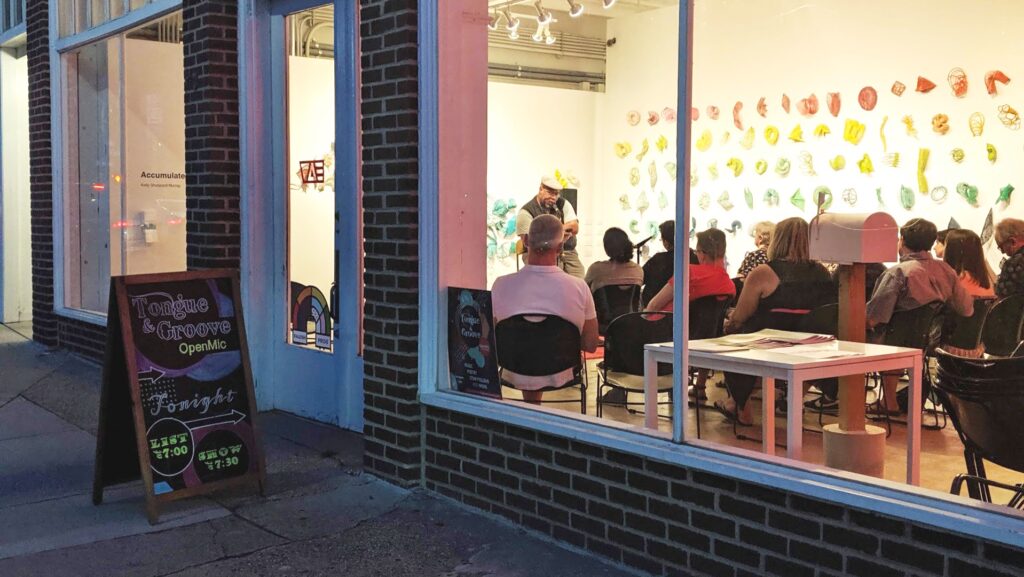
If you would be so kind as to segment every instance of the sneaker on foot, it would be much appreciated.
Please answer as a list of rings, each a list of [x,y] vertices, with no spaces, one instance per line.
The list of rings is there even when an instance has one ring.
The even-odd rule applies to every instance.
[[[838,414],[838,401],[835,399],[831,399],[823,395],[804,403],[805,408],[810,411],[819,412],[826,414]]]

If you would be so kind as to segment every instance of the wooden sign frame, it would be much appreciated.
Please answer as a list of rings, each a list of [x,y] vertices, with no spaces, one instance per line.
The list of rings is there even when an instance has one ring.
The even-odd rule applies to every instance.
[[[154,525],[158,520],[161,504],[234,486],[256,484],[261,495],[265,494],[266,476],[261,438],[256,423],[256,407],[248,344],[242,310],[239,273],[235,270],[206,270],[196,271],[112,277],[108,310],[107,343],[105,356],[97,438],[93,492],[93,504],[102,504],[104,487],[142,478],[145,488],[146,511],[149,522]],[[128,287],[132,285],[212,280],[229,279],[233,301],[233,316],[238,332],[239,347],[253,444],[249,456],[256,466],[246,473],[160,494],[155,493],[136,356],[135,341],[129,316]],[[125,462],[125,453],[134,456]],[[134,448],[130,448],[132,435],[135,442]]]

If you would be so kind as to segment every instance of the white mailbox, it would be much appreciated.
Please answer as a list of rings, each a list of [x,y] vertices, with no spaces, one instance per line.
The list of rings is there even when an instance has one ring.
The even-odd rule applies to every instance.
[[[869,214],[846,214],[824,213],[817,216],[810,222],[809,241],[810,259],[841,264],[894,262],[898,260],[897,248],[898,238],[898,228],[894,219],[887,213],[878,212]]]

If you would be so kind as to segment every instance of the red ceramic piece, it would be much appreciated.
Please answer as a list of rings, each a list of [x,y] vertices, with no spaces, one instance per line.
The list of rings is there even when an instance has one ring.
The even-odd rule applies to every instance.
[[[841,107],[841,98],[840,93],[836,92],[831,92],[827,94],[827,105],[829,110],[833,117],[838,117]]]
[[[927,93],[936,87],[935,83],[919,75],[917,81],[916,92]]]
[[[877,103],[878,96],[876,90],[870,86],[865,86],[860,92],[858,96],[858,101],[861,107],[866,111],[870,111],[874,109]]]

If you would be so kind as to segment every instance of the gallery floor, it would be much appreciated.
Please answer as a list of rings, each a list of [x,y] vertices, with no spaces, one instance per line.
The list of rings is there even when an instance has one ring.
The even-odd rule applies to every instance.
[[[944,428],[936,430],[923,429],[921,447],[921,486],[948,494],[953,477],[965,471],[962,443],[950,421]],[[720,384],[720,375],[713,375],[706,387],[708,399],[701,409],[701,440],[756,451],[761,450],[761,402],[758,390],[751,402],[756,403],[753,410],[755,416],[753,426],[736,428],[711,406],[716,400],[728,398],[727,390]],[[886,441],[886,462],[884,479],[901,483],[905,480],[906,454],[906,426],[895,421],[892,426],[892,433]],[[823,465],[822,438],[817,414],[804,413],[803,461]],[[643,425],[644,416],[635,411],[642,410],[642,405],[631,406],[632,412],[619,405],[604,404],[603,418],[639,426]],[[597,360],[590,360],[588,364],[589,387],[587,397],[587,415],[596,415],[597,375]],[[1007,483],[1024,483],[1024,475],[986,463],[986,471],[990,478]],[[660,407],[659,430],[671,431],[671,407],[666,403]],[[687,438],[696,438],[695,409],[691,398],[687,410]],[[786,443],[785,418],[776,418],[776,442],[782,446]],[[578,389],[545,393],[545,399],[578,398]],[[578,412],[579,405],[574,403],[551,403],[544,406]],[[995,502],[1006,503],[1009,493],[993,492]],[[516,391],[504,387],[503,392],[508,398],[520,398]],[[642,403],[642,394],[630,393],[629,402]],[[924,424],[935,424],[935,418],[930,414],[926,414]],[[824,424],[835,422],[836,417],[824,416]],[[784,456],[785,450],[779,446],[776,454]],[[667,401],[669,396],[662,394],[661,401]]]

